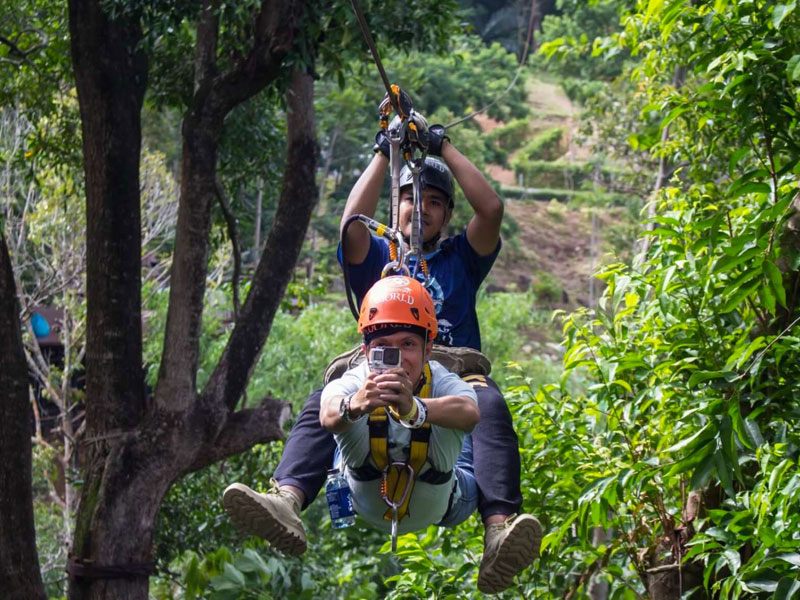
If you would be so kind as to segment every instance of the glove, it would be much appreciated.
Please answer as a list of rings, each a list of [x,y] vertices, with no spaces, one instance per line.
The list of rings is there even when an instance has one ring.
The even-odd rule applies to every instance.
[[[435,156],[441,156],[443,144],[445,140],[450,141],[450,138],[446,135],[446,131],[443,125],[439,124],[435,124],[428,128],[428,154]]]
[[[390,143],[388,133],[382,129],[378,131],[375,137],[375,143],[372,150],[376,153],[380,152],[382,154],[389,160],[390,154]]]
[[[415,146],[422,152],[427,152],[429,145],[428,124],[426,119],[422,114],[412,110],[409,117],[408,140],[409,144]]]
[[[372,150],[376,153],[380,152],[382,154],[388,159],[390,158],[390,150],[391,144],[389,138],[388,132],[393,131],[400,127],[402,123],[401,117],[395,116],[389,125],[387,130],[381,129],[378,132],[375,137],[375,143]]]

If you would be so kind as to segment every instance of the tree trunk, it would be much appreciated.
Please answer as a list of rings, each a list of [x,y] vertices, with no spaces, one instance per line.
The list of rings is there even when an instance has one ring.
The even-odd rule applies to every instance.
[[[253,22],[254,42],[249,54],[234,62],[230,72],[216,72],[218,12],[211,0],[204,2],[199,18],[195,59],[195,93],[183,126],[183,173],[166,333],[158,386],[151,402],[145,402],[141,361],[140,253],[138,171],[141,140],[140,114],[146,79],[146,63],[137,50],[141,35],[137,16],[129,12],[112,22],[102,13],[100,0],[70,0],[70,26],[83,129],[88,214],[87,243],[88,250],[87,435],[81,441],[84,478],[69,566],[69,599],[145,599],[148,595],[148,576],[152,571],[152,541],[158,508],[170,485],[182,475],[262,443],[281,438],[288,410],[284,403],[267,397],[260,408],[233,412],[261,349],[295,263],[316,194],[312,177],[316,167],[311,79],[307,74],[294,77],[305,83],[287,103],[297,111],[289,117],[287,170],[281,201],[260,268],[231,339],[247,341],[232,358],[227,350],[217,367],[215,391],[199,397],[195,388],[210,221],[209,207],[214,198],[218,141],[225,117],[235,107],[277,79],[307,7],[299,1],[264,2]]]
[[[38,560],[33,513],[31,435],[31,420],[28,390],[28,374],[21,337],[20,314],[11,264],[4,236],[0,231],[0,455],[2,459],[0,463],[0,595],[11,600],[44,599],[45,595]]]
[[[87,221],[87,261],[86,284],[87,309],[86,370],[86,439],[81,447],[84,475],[68,572],[70,598],[120,598],[147,597],[147,577],[99,579],[108,572],[92,570],[93,566],[117,567],[147,561],[140,537],[148,539],[134,511],[126,512],[115,500],[124,494],[131,506],[152,494],[160,499],[157,488],[138,495],[131,487],[131,476],[137,456],[126,449],[123,440],[138,437],[134,430],[144,416],[145,400],[142,363],[139,164],[141,145],[141,110],[147,79],[147,63],[143,52],[136,48],[143,36],[136,11],[119,14],[113,21],[103,11],[101,0],[69,0],[69,14],[72,56],[82,124]],[[143,508],[155,512],[152,501],[145,501]]]

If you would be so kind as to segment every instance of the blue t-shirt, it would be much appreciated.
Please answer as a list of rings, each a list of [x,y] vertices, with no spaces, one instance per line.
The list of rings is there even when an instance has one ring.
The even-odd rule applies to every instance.
[[[497,258],[501,245],[500,240],[493,253],[487,256],[479,256],[468,242],[465,232],[442,241],[437,250],[425,256],[431,276],[431,284],[428,289],[434,301],[438,320],[438,333],[436,343],[451,346],[481,349],[480,331],[476,311],[476,297],[477,291]],[[388,240],[373,235],[367,256],[361,264],[350,266],[350,282],[359,306],[368,289],[378,280],[385,265],[390,262]],[[418,278],[424,282],[424,276],[419,268]],[[341,245],[338,252],[339,261],[342,262]]]

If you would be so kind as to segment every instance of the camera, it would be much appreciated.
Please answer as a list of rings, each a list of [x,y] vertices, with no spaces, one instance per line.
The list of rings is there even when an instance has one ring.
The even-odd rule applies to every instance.
[[[385,347],[376,347],[369,350],[368,364],[371,371],[376,372],[381,372],[387,369],[401,367],[401,351],[399,348]]]

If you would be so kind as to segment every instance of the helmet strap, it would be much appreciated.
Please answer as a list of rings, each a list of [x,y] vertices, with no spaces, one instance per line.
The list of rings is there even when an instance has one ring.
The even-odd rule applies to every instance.
[[[417,396],[427,382],[425,372],[425,365],[429,363],[427,359],[423,365],[422,373],[419,380],[412,394]],[[424,357],[427,350],[427,346],[429,342],[427,335],[423,341],[423,355]]]
[[[426,378],[424,364],[423,366],[423,370],[417,385],[414,389],[413,395],[418,395],[423,388],[427,382]],[[427,364],[427,360],[426,362],[425,364]]]

